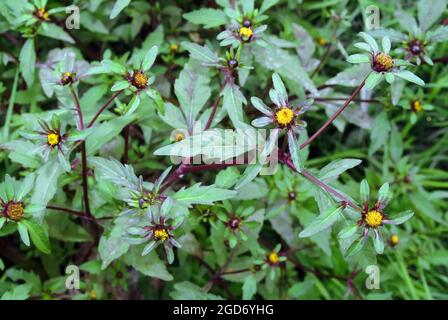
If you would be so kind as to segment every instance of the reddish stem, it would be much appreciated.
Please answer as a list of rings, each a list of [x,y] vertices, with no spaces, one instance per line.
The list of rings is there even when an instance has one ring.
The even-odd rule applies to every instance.
[[[319,136],[328,126],[332,124],[332,123],[345,109],[352,101],[364,86],[365,84],[365,79],[356,89],[343,105],[331,118],[327,120],[327,122],[310,137],[300,146],[300,150],[304,148]]]
[[[334,189],[318,179],[308,172],[306,170],[302,169],[300,173],[303,176],[320,187],[324,190],[338,198],[348,205],[354,209],[362,212],[363,210],[344,196]],[[290,157],[283,153],[279,153],[279,160],[283,163],[285,164],[294,171],[297,172],[297,171]]]
[[[99,116],[108,106],[117,96],[123,92],[123,90],[121,90],[116,92],[101,106],[101,107],[92,119],[87,126],[87,128],[90,128],[95,122]]]

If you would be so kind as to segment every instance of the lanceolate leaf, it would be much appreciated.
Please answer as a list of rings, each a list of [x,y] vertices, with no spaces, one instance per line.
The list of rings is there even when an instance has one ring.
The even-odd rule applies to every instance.
[[[209,79],[204,72],[198,72],[197,67],[190,63],[181,72],[178,79],[175,82],[175,93],[185,116],[188,128],[192,129],[196,118],[210,97],[211,93],[209,85]]]
[[[184,14],[183,17],[189,21],[195,24],[202,24],[207,28],[211,28],[219,26],[224,24],[227,22],[227,18],[224,12],[220,10],[212,9],[207,8],[207,9],[204,8]]]
[[[336,222],[343,210],[344,206],[340,204],[336,204],[329,207],[314,220],[301,232],[300,231],[299,237],[303,238],[312,236],[326,229]]]
[[[207,65],[213,66],[214,65],[219,65],[219,60],[218,56],[205,45],[201,46],[197,44],[189,42],[182,42],[182,46],[189,52],[191,57],[200,61]]]
[[[36,56],[34,42],[34,38],[29,38],[25,43],[21,49],[19,58],[20,64],[20,70],[25,80],[28,87],[31,87],[34,81],[35,67]]]
[[[26,219],[25,219],[20,223],[22,223],[26,226],[31,237],[31,239],[34,245],[41,251],[46,254],[50,254],[51,250],[50,246],[49,237],[46,230],[45,230],[43,226],[34,221]]]
[[[339,159],[341,160],[336,160],[327,165],[323,168],[320,170],[319,177],[322,180],[328,180],[335,179],[341,174],[347,170],[352,168],[358,166],[362,161],[358,159]]]
[[[229,190],[218,188],[212,185],[210,186],[203,186],[199,183],[187,188],[183,188],[174,194],[172,198],[177,201],[187,206],[190,206],[194,204],[205,204],[210,205],[215,202],[220,201],[234,197],[236,195],[236,191]]]

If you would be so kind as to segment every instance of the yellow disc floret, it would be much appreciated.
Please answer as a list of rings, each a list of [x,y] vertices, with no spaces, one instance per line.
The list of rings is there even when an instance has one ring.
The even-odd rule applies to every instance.
[[[162,242],[167,240],[169,236],[167,230],[165,229],[159,229],[154,231],[154,237],[158,240],[162,241]]]
[[[395,235],[392,235],[390,239],[390,243],[392,246],[396,246],[399,242],[399,238],[398,236],[394,234]]]
[[[24,208],[22,203],[20,202],[14,202],[12,201],[7,203],[5,208],[5,212],[8,218],[9,218],[12,220],[17,221],[21,219],[23,217],[24,213]]]
[[[49,19],[49,14],[46,10],[45,8],[35,9],[35,14],[39,20],[48,21]]]
[[[177,52],[179,49],[179,45],[176,43],[172,43],[170,46],[170,51],[173,52]]]
[[[326,44],[326,40],[324,38],[320,37],[319,36],[318,41],[319,45],[324,46]]]
[[[239,35],[244,38],[251,38],[253,34],[253,30],[249,27],[241,27],[239,31]]]
[[[277,253],[276,252],[272,252],[268,255],[268,259],[269,263],[274,264],[278,263],[279,261],[279,257]]]
[[[281,126],[286,126],[291,125],[294,121],[294,116],[295,116],[294,112],[291,108],[287,107],[282,107],[278,109],[275,114],[275,121]]]
[[[60,80],[61,84],[63,85],[67,85],[73,83],[75,79],[77,73],[65,72],[61,75]]]
[[[143,72],[139,71],[135,71],[133,75],[132,82],[133,85],[139,89],[142,89],[146,87],[148,83],[148,76]]]
[[[51,132],[47,134],[47,143],[52,147],[53,147],[59,144],[60,140],[60,135],[54,132]]]
[[[387,54],[383,53],[378,53],[375,57],[373,63],[373,69],[377,72],[387,72],[391,70],[394,64],[394,60]]]
[[[418,112],[422,111],[423,107],[420,101],[416,100],[414,100],[413,102],[412,100],[411,107],[412,111],[417,112]]]
[[[367,213],[364,218],[365,223],[370,227],[375,228],[381,225],[383,220],[383,214],[380,212],[376,210],[372,210],[368,212]]]
[[[178,132],[175,136],[175,140],[178,142],[184,140],[185,137],[184,134],[179,132],[179,134]]]

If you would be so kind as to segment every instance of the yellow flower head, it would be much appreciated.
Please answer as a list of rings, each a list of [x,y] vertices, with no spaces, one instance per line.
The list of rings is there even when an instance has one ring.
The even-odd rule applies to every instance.
[[[179,45],[176,43],[172,43],[170,46],[170,51],[173,52],[177,52],[179,49]]]
[[[45,8],[39,8],[41,9],[36,9],[35,14],[36,15],[38,19],[46,21],[50,20],[49,19],[49,14],[46,10]]]
[[[291,108],[287,107],[280,107],[275,113],[275,120],[279,125],[284,127],[290,125],[294,122],[294,116],[295,116],[294,112]]]
[[[143,89],[147,86],[148,82],[148,76],[143,72],[135,70],[132,79],[132,85],[139,89]]]
[[[250,39],[251,38],[253,34],[253,30],[249,27],[241,27],[239,31],[239,34],[241,37]]]
[[[65,85],[73,83],[77,73],[65,72],[61,75],[60,81],[62,85]]]
[[[17,221],[21,219],[23,217],[24,213],[24,208],[22,203],[20,202],[15,202],[11,201],[7,203],[5,208],[5,212],[8,218],[9,218],[12,220]]]
[[[156,240],[159,240],[163,242],[167,240],[169,236],[167,230],[165,229],[159,229],[154,231],[154,238],[155,236]]]
[[[394,60],[387,54],[383,53],[378,53],[374,58],[373,65],[373,69],[378,72],[387,72],[391,70],[394,64]]]
[[[422,111],[423,107],[420,101],[419,100],[415,100],[411,102],[411,110],[415,112],[419,112]]]
[[[279,258],[278,254],[274,251],[272,252],[268,255],[268,259],[269,263],[274,264],[278,263],[279,262]]]
[[[326,40],[322,37],[319,37],[318,40],[319,45],[324,46],[326,44]]]
[[[180,133],[176,133],[175,138],[176,141],[178,142],[184,140],[185,137],[183,133],[179,132]]]
[[[51,132],[47,134],[47,142],[52,148],[60,143],[60,138],[59,134],[58,134],[54,132]]]
[[[376,210],[372,210],[368,212],[367,213],[364,218],[364,222],[370,227],[375,228],[381,225],[383,221],[383,214],[380,212]]]
[[[399,242],[399,238],[398,236],[394,234],[394,236],[393,234],[390,238],[390,243],[392,246],[396,246]]]

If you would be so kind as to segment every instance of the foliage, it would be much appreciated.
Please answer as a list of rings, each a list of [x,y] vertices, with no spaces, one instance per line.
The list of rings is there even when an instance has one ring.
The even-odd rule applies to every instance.
[[[0,100],[2,128],[0,134],[1,167],[0,205],[0,299],[235,299],[446,299],[448,252],[446,248],[448,180],[447,167],[447,97],[441,94],[446,87],[448,25],[447,0],[392,1],[382,2],[338,0],[334,1],[250,0],[184,1],[102,0],[72,1],[79,10],[79,29],[70,28],[68,22],[78,11],[67,11],[65,0],[8,0],[0,2]],[[365,287],[367,266],[379,266],[381,289],[372,291]],[[80,267],[80,288],[66,288],[66,266]],[[381,11],[380,29],[367,28],[372,3]]]

